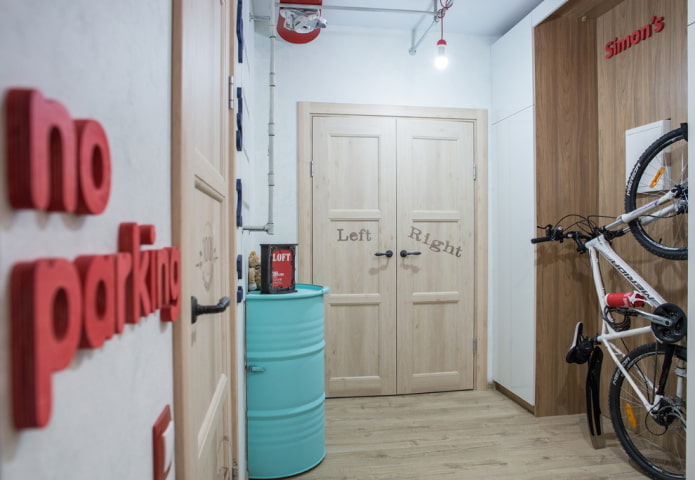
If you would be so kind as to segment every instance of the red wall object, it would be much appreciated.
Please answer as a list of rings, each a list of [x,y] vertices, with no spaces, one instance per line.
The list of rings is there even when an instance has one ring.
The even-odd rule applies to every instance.
[[[141,317],[161,309],[161,321],[175,321],[181,311],[181,254],[177,247],[141,251],[141,245],[153,245],[156,237],[155,226],[130,222],[119,225],[118,252],[108,255],[82,255],[71,261],[60,258],[46,258],[14,264],[10,276],[10,313],[13,419],[16,428],[44,427],[49,423],[52,407],[52,373],[68,367],[79,348],[99,348],[116,333],[122,333],[125,323],[138,323]],[[61,102],[45,99],[37,89],[10,89],[6,96],[5,109],[8,198],[13,208],[68,212],[79,214],[100,214],[106,209],[111,191],[111,158],[107,135],[100,123],[90,119],[73,121]]]
[[[133,265],[132,269],[133,273],[126,280],[126,314],[125,318],[127,323],[139,323],[141,316],[146,316],[153,312],[150,296],[150,292],[147,285],[147,277],[149,261],[149,255],[145,252],[140,252],[141,244],[149,245],[154,243],[155,239],[154,227],[150,225],[140,226],[136,223],[122,223],[119,228],[118,252],[130,253]]]
[[[166,463],[167,457],[166,453],[167,447],[171,449],[171,445],[167,446],[167,441],[173,441],[172,437],[166,438],[165,433],[172,423],[172,418],[170,406],[166,405],[164,409],[153,426],[153,480],[165,480],[171,469],[171,463]]]
[[[653,33],[659,33],[665,28],[664,17],[651,16],[649,23],[648,23],[622,38],[615,37],[606,43],[604,49],[607,53],[604,57],[608,59],[651,37]]]
[[[24,262],[14,265],[11,274],[11,290],[12,386],[14,413],[14,423],[17,428],[42,427],[48,424],[52,408],[52,373],[67,368],[79,346],[82,311],[82,298],[78,273],[69,260],[48,258],[30,262]]]
[[[79,214],[99,214],[105,210],[110,196],[111,184],[111,166],[110,151],[106,133],[100,124],[93,120],[75,120],[78,142],[78,159],[80,190],[77,212]]]
[[[115,299],[116,295],[115,282],[115,255],[96,255],[90,256],[86,255],[77,257],[74,263],[80,275],[83,292],[83,307],[84,317],[80,347],[85,348],[99,348],[114,335],[115,327]]]
[[[32,209],[87,214],[97,214],[103,212],[109,200],[111,184],[111,159],[106,133],[96,120],[72,120],[66,108],[60,102],[46,99],[37,89],[10,89],[7,94],[5,107],[6,119],[6,143],[8,186],[10,204],[16,209]]]
[[[278,12],[277,29],[279,36],[288,42],[298,44],[305,44],[315,39],[320,33],[320,29],[316,29],[308,33],[299,33],[295,31],[288,30],[285,26],[285,19]],[[307,0],[303,1],[281,0],[279,3],[315,5],[322,5],[322,0]]]
[[[181,287],[181,279],[180,275],[181,267],[180,249],[176,247],[169,247],[159,252],[166,252],[168,259],[168,280],[164,286],[160,288],[164,296],[160,313],[160,317],[162,321],[175,321],[179,316],[181,305],[180,297]],[[165,274],[159,277],[165,279]]]
[[[176,247],[167,247],[157,250],[140,250],[141,244],[154,244],[155,234],[154,226],[125,223],[120,225],[119,246],[123,251],[107,255],[85,255],[77,257],[73,262],[59,258],[46,258],[14,264],[10,277],[13,413],[16,428],[45,427],[50,419],[52,402],[52,373],[67,368],[79,348],[99,348],[116,333],[122,333],[125,323],[138,323],[141,317],[161,308],[161,321],[176,321],[181,307],[180,250]]]

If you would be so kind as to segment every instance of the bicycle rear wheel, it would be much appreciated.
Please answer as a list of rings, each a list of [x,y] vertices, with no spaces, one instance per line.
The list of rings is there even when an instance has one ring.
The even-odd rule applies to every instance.
[[[658,256],[669,259],[687,259],[687,196],[688,167],[687,154],[687,123],[662,136],[646,149],[635,165],[628,179],[625,197],[625,208],[628,213],[654,200],[675,187],[682,189],[683,197],[677,200],[677,211],[661,218],[644,216],[628,224],[637,241],[650,252]]]
[[[675,346],[675,351],[666,382],[665,396],[659,405],[650,412],[644,406],[632,386],[618,369],[614,372],[609,389],[609,408],[613,425],[616,435],[628,456],[652,479],[662,480],[685,479],[686,467],[686,393],[687,387],[686,358],[686,349],[680,346]],[[668,346],[660,343],[641,345],[628,354],[621,362],[630,377],[649,402],[653,402],[656,385],[659,381],[665,356]]]

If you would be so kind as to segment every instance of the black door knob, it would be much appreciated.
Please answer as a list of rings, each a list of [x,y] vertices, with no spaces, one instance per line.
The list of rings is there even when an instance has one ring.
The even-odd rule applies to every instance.
[[[385,256],[388,258],[392,257],[393,256],[393,252],[390,250],[385,251],[387,252],[378,252],[373,255],[378,256]]]
[[[222,297],[219,301],[217,305],[200,305],[197,300],[196,296],[191,296],[191,323],[196,324],[198,315],[205,315],[209,314],[220,313],[227,309],[231,303],[229,297]]]
[[[401,250],[400,252],[400,256],[405,258],[406,256],[411,255],[421,255],[421,252],[418,251],[414,252],[409,252],[405,250]]]

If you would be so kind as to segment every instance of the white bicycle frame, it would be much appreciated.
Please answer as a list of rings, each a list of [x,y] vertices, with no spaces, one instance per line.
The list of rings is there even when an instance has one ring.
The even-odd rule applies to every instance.
[[[661,401],[663,395],[655,395],[654,401],[650,402],[643,394],[621,363],[626,354],[612,342],[615,340],[652,332],[651,325],[617,332],[611,325],[616,323],[613,319],[611,310],[607,309],[606,292],[599,264],[599,254],[614,268],[644,297],[644,301],[655,308],[667,302],[649,283],[615,252],[604,234],[587,241],[584,245],[589,252],[593,278],[600,307],[602,322],[601,334],[596,337],[596,341],[603,344],[614,362],[625,378],[630,384],[647,410],[651,412]],[[674,196],[674,192],[668,192],[658,199],[634,211],[618,217],[616,221],[606,227],[608,229],[631,221],[660,207],[670,201],[670,205],[643,218],[642,223],[646,224],[662,216],[672,215],[677,207]],[[671,324],[670,320],[660,316],[641,311],[635,310],[642,317],[652,322],[667,326]],[[682,377],[678,376],[677,387],[677,395],[682,396],[683,382]],[[653,388],[651,380],[647,378],[640,379],[646,382]]]

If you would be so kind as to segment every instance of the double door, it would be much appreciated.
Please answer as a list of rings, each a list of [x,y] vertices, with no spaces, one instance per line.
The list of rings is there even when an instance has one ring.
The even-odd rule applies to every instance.
[[[312,282],[331,287],[326,297],[326,389],[328,396],[384,395],[469,389],[474,388],[474,330],[475,122],[446,119],[370,116],[314,116],[312,123]]]

